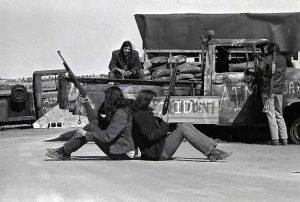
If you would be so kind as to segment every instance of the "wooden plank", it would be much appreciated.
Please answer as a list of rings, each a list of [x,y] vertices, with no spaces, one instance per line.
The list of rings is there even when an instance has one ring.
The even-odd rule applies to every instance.
[[[219,124],[219,102],[220,98],[216,96],[172,96],[170,101],[169,110],[167,115],[167,119],[169,123],[189,122],[196,124]],[[154,113],[159,116],[161,115],[164,98],[159,96],[157,106]]]
[[[201,50],[191,50],[175,49],[144,49],[144,52],[147,53],[200,53],[203,51]]]

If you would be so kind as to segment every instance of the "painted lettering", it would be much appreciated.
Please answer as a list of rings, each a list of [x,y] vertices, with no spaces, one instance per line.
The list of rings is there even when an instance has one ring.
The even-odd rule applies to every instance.
[[[202,101],[199,101],[199,113],[204,113],[205,109],[203,105],[204,105]]]
[[[57,102],[57,98],[53,97],[55,98],[50,98],[52,97],[48,98],[43,98],[44,100],[43,104],[46,105],[48,105],[53,104]]]
[[[174,102],[174,113],[182,113],[180,112],[181,106],[181,101],[179,100],[175,101]]]
[[[234,103],[236,103],[236,107],[235,107],[234,111],[241,110],[241,108],[239,106],[238,96],[238,92],[237,89],[240,89],[240,86],[236,86],[231,88],[235,91],[236,102]]]
[[[300,90],[300,84],[298,82],[297,85],[297,94]]]
[[[288,94],[292,94],[294,95],[299,93],[300,91],[300,83],[299,83],[295,81],[296,82],[285,82],[283,90],[283,94],[285,95]]]
[[[290,82],[289,87],[289,92],[290,94],[294,94],[295,93],[294,88],[294,83],[292,82]]]
[[[182,101],[178,100],[174,100],[170,102],[169,111],[170,114],[183,114],[194,113],[208,113],[212,114],[214,113],[214,109],[216,106],[216,105],[215,101],[211,101],[195,100],[186,100]]]
[[[285,83],[284,85],[283,94],[288,94],[288,83]]]
[[[229,100],[228,91],[227,93],[227,88],[225,85],[224,88],[221,99],[221,102],[227,100]]]
[[[190,101],[185,100],[184,102],[183,100],[183,113],[188,113],[192,111],[192,107],[190,106],[192,106],[192,102]]]
[[[51,107],[43,107],[42,109],[42,113],[43,115],[50,111],[51,109]]]
[[[192,112],[194,113],[198,111],[198,105],[196,101],[192,100],[191,103],[192,101]]]
[[[247,84],[245,87],[245,99],[246,99],[252,94],[254,90],[248,88]],[[256,86],[253,87],[253,88],[254,89]]]

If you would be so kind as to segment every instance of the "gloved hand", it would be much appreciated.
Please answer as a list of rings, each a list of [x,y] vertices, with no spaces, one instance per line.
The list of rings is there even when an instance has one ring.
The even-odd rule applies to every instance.
[[[125,70],[118,68],[114,69],[119,72],[122,76],[121,76],[123,79],[125,72]]]
[[[125,71],[123,75],[124,77],[128,77],[133,73],[130,71]]]
[[[74,136],[76,138],[78,138],[85,137],[85,136],[87,132],[81,128],[77,130]]]

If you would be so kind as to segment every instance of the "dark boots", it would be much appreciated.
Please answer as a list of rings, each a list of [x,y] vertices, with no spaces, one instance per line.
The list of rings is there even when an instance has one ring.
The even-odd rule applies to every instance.
[[[288,144],[288,140],[286,139],[282,139],[281,144],[283,145],[287,145]]]
[[[87,141],[86,137],[73,137],[61,147],[60,148],[52,149],[47,149],[46,157],[47,156],[57,160],[70,160],[71,156],[71,153],[76,151],[80,148],[85,144],[87,143]]]
[[[226,152],[215,148],[209,153],[211,154],[207,155],[207,158],[211,161],[223,160],[232,154],[232,152]]]
[[[54,159],[59,160],[69,160],[71,159],[71,155],[65,152],[64,148],[62,147],[54,149],[47,149],[46,156],[47,156]]]

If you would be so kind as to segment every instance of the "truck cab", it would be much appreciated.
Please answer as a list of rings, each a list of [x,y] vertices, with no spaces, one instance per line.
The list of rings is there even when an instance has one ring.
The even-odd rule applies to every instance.
[[[268,40],[264,39],[213,39],[208,42],[205,60],[204,79],[204,96],[217,96],[220,98],[219,113],[219,123],[222,124],[240,124],[238,125],[261,124],[264,122],[264,117],[261,112],[262,108],[262,102],[258,86],[255,79],[255,74],[258,63],[257,57],[264,55],[264,46],[268,45]]]
[[[57,69],[55,70],[51,70],[35,71],[33,74],[33,83],[29,85],[24,85],[24,83],[18,83],[11,86],[6,86],[8,90],[0,92],[0,126],[6,125],[10,125],[31,124],[33,123],[44,115],[49,111],[57,104],[59,84],[58,82],[60,77],[66,73],[66,70],[62,69]]]
[[[261,57],[265,54],[266,48],[269,42],[267,39],[213,39],[208,42],[205,58],[204,81],[204,96],[217,96],[220,98],[219,109],[219,124],[226,125],[267,125],[267,120],[262,110],[263,106],[259,87],[260,83],[256,80],[256,71],[258,63],[257,57]],[[289,130],[290,139],[295,143],[300,144],[299,126],[300,124],[300,93],[299,95],[300,70],[293,67],[288,67],[286,71],[283,98],[283,112],[286,123]]]

